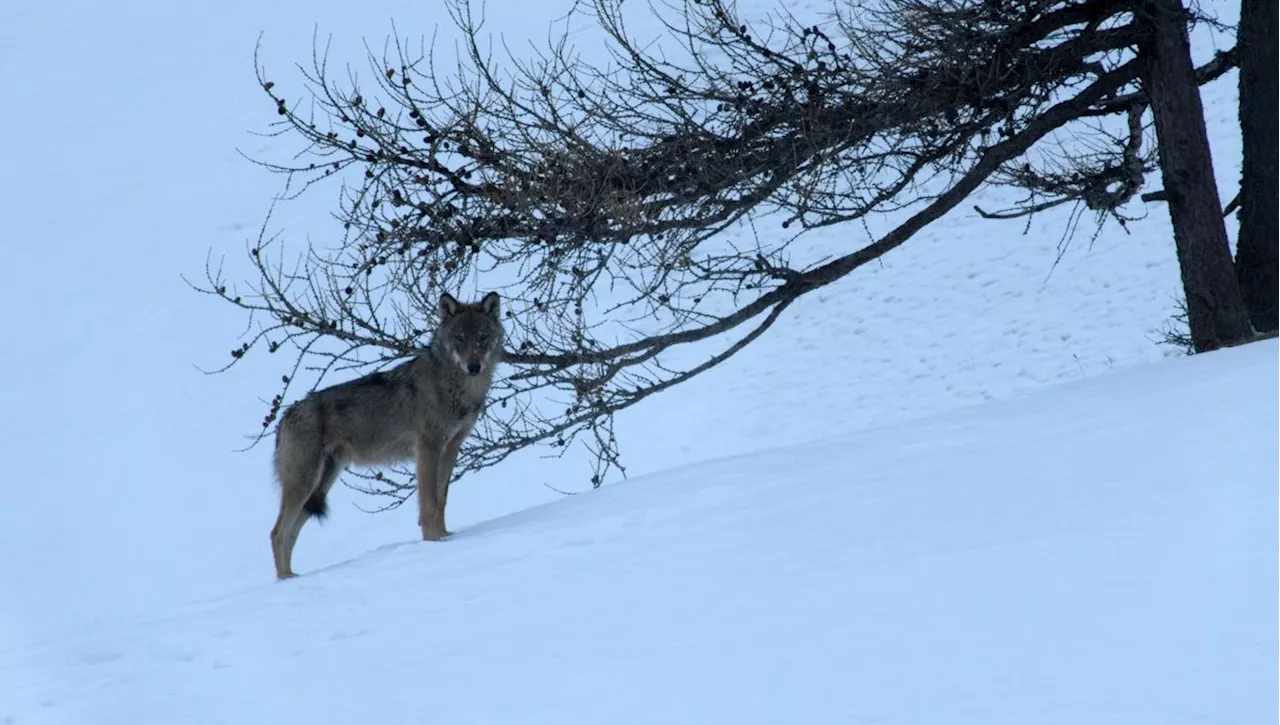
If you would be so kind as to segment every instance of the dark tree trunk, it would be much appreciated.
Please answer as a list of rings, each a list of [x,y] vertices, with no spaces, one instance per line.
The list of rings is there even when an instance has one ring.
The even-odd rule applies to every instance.
[[[1253,335],[1236,277],[1214,175],[1199,88],[1196,82],[1187,31],[1187,15],[1180,0],[1146,0],[1139,11],[1145,31],[1141,49],[1146,65],[1143,78],[1150,100],[1158,138],[1160,164],[1183,282],[1192,343],[1195,351],[1201,352],[1244,341]]]
[[[1277,246],[1280,241],[1280,213],[1278,209],[1277,130],[1278,121],[1277,100],[1277,0],[1242,0],[1238,42],[1240,62],[1239,95],[1239,111],[1243,145],[1243,162],[1238,219],[1240,225],[1236,262],[1237,277],[1243,299],[1254,328],[1262,333],[1277,330]]]

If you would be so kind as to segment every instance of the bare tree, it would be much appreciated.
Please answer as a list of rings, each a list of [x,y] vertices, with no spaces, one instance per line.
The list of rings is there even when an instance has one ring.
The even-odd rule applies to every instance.
[[[694,0],[664,9],[665,46],[635,39],[628,33],[621,0],[597,0],[590,10],[607,38],[612,64],[584,62],[564,38],[533,59],[497,65],[483,43],[482,24],[463,1],[450,6],[465,42],[465,58],[446,76],[428,48],[411,51],[399,38],[382,53],[370,53],[371,76],[336,77],[318,48],[301,99],[290,100],[259,66],[259,79],[281,118],[276,132],[302,142],[295,161],[266,163],[303,190],[335,175],[344,181],[338,217],[346,234],[333,245],[294,256],[282,253],[278,237],[263,235],[248,249],[260,279],[237,288],[211,268],[207,290],[251,313],[252,333],[232,352],[233,363],[255,347],[293,348],[291,367],[263,422],[264,435],[304,369],[312,385],[337,370],[384,364],[419,347],[436,293],[478,283],[503,289],[510,328],[509,373],[495,385],[494,403],[458,458],[457,476],[489,466],[530,445],[584,442],[595,454],[594,484],[620,464],[613,415],[719,364],[765,333],[791,303],[905,243],[985,183],[1013,184],[1031,192],[1022,214],[1068,202],[1124,223],[1120,210],[1154,167],[1147,145],[1141,43],[1149,33],[1137,16],[1141,0],[887,0],[871,6],[835,5],[831,21],[813,27],[781,13],[749,24],[722,0]],[[798,259],[791,242],[808,230],[873,218],[888,231],[834,259]],[[409,493],[403,472],[370,475],[355,485],[396,505]],[[1229,53],[1196,72],[1201,83],[1232,65]],[[1066,128],[1077,147],[1060,149],[1045,139]],[[725,230],[766,228],[745,242]]]
[[[1184,290],[1181,318],[1187,325],[1188,333],[1175,332],[1168,338],[1173,342],[1183,341],[1192,351],[1204,351],[1253,339],[1253,335],[1229,246],[1215,179],[1198,86],[1238,65],[1238,51],[1232,48],[1198,70],[1193,66],[1187,26],[1200,19],[1177,0],[1150,0],[1127,6],[1116,2],[1095,15],[1102,23],[1130,16],[1139,37],[1136,47],[1143,68],[1141,89],[1122,98],[1113,99],[1113,105],[1128,102],[1128,138],[1116,138],[1110,149],[1069,162],[1067,170],[1052,168],[1047,171],[1027,166],[1004,180],[1033,194],[1015,209],[986,215],[1005,218],[1032,214],[1068,201],[1083,201],[1086,207],[1114,217],[1122,224],[1127,221],[1116,212],[1115,201],[1127,201],[1142,185],[1146,174],[1158,166],[1165,186],[1161,191],[1145,195],[1143,199],[1168,201]],[[1158,163],[1149,153],[1144,118],[1152,116],[1157,136]]]
[[[1275,332],[1277,328],[1277,248],[1280,238],[1280,217],[1277,160],[1278,150],[1277,127],[1280,123],[1277,110],[1277,68],[1278,64],[1277,7],[1275,0],[1242,0],[1238,42],[1240,56],[1239,115],[1242,133],[1243,159],[1240,186],[1238,219],[1240,224],[1236,261],[1237,278],[1254,328],[1261,332]]]

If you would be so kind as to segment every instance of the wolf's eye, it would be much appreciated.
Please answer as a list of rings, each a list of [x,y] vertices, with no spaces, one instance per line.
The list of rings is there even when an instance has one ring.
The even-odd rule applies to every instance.
[[[490,339],[490,336],[486,334],[482,334],[478,336],[478,340],[479,344],[483,345],[488,343]]]
[[[465,336],[460,333],[456,333],[452,336],[455,343],[461,344],[465,343]]]

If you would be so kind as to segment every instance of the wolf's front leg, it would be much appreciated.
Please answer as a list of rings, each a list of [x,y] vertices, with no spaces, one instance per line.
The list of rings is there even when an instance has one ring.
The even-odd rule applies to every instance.
[[[449,440],[444,446],[439,464],[439,470],[436,488],[437,495],[436,499],[440,524],[440,528],[445,536],[449,536],[453,533],[447,530],[445,522],[445,514],[450,484],[460,447],[469,431],[463,431]]]
[[[419,521],[424,541],[438,541],[446,536],[443,523],[443,509],[438,499],[439,463],[443,452],[440,446],[425,440],[420,440],[418,445],[417,474],[417,492],[420,512]]]

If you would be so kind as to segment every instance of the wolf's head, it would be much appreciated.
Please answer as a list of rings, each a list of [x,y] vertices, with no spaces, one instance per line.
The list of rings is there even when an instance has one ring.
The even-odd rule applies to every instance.
[[[499,295],[495,292],[489,292],[479,303],[462,303],[448,293],[443,294],[439,301],[441,323],[435,334],[432,346],[446,362],[455,363],[464,374],[473,376],[492,371],[501,353],[503,338],[503,330],[500,323]]]

